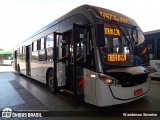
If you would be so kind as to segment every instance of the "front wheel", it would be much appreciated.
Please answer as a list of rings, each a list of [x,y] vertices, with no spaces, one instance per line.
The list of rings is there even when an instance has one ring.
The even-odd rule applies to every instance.
[[[52,70],[50,70],[47,75],[47,79],[49,90],[52,92],[54,92],[54,71]]]

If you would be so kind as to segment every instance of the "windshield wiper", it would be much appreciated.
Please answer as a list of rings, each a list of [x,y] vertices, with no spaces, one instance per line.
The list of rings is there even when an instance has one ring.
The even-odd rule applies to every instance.
[[[130,42],[128,38],[126,36],[124,32],[116,21],[112,20],[110,20],[110,22],[115,24],[121,32],[123,36],[124,36],[127,41],[127,45],[129,46]]]
[[[138,39],[137,34],[138,36],[138,33],[136,28],[135,25],[132,29],[132,31],[131,36],[134,41],[134,47],[136,43],[137,45],[138,43],[138,41],[137,42],[133,36],[134,30],[136,31],[136,38]]]

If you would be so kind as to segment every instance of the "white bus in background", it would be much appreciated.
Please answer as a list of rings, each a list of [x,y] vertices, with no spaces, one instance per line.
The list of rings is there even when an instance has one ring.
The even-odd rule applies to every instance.
[[[0,51],[0,64],[3,65],[12,65],[13,61],[13,53],[9,51]]]
[[[98,106],[108,106],[130,102],[138,99],[144,96],[148,92],[150,87],[149,66],[149,61],[148,52],[146,52],[146,45],[144,42],[144,35],[140,28],[134,20],[128,17],[116,12],[102,8],[88,5],[83,5],[71,11],[65,15],[59,18],[37,32],[28,39],[18,45],[14,49],[14,67],[16,71],[48,85],[51,92],[58,92],[60,89],[76,96],[82,95],[85,102]]]
[[[3,60],[3,63],[1,64],[6,65],[12,65],[13,61],[14,60]]]
[[[158,71],[153,73],[152,72],[151,77],[153,77],[153,79],[160,79],[160,30],[155,30],[153,31],[145,32],[144,35],[145,35],[145,39],[148,49],[150,61],[150,65],[155,69]]]

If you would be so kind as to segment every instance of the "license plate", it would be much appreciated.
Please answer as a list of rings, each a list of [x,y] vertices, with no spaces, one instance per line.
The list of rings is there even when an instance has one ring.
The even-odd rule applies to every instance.
[[[138,89],[134,91],[134,96],[138,96],[142,94],[143,94],[143,89]]]

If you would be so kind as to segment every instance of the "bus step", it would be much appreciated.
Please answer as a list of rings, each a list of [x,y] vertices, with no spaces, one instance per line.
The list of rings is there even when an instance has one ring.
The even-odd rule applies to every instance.
[[[63,88],[63,92],[69,94],[70,95],[74,95],[74,92],[70,90],[64,89]],[[83,95],[85,93],[83,91],[79,90],[77,92],[78,97],[79,95]]]
[[[62,91],[71,95],[74,95],[74,92],[66,89],[65,89]]]

